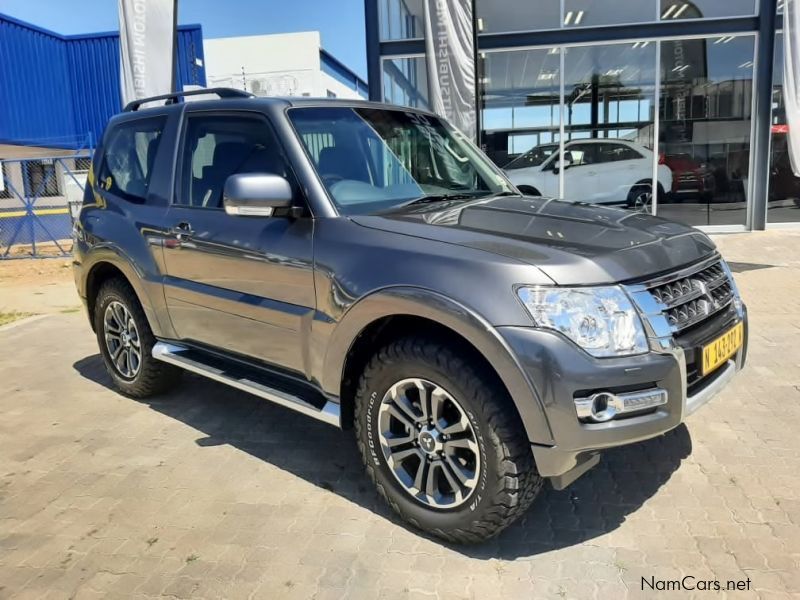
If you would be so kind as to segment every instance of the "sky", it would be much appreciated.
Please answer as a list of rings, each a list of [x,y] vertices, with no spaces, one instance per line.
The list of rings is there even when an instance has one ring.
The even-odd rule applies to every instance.
[[[204,38],[208,38],[318,30],[321,34],[323,47],[362,77],[366,79],[364,0],[179,0],[179,24],[198,23],[202,25]],[[101,31],[118,30],[117,0],[0,0],[0,12],[62,34],[91,33]]]

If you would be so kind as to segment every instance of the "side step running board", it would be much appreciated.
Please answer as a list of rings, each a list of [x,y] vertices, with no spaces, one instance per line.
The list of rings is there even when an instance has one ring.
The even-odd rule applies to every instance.
[[[299,397],[284,391],[276,389],[262,383],[229,372],[224,369],[201,362],[196,358],[196,353],[192,353],[186,347],[164,342],[158,342],[153,346],[152,354],[155,359],[172,364],[192,372],[257,396],[340,428],[340,405],[327,400],[322,408],[318,408]]]

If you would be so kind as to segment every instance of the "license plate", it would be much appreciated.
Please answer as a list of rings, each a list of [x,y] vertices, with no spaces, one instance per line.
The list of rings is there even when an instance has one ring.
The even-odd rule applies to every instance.
[[[738,323],[732,328],[702,348],[702,374],[706,375],[713,371],[723,364],[742,347],[744,331],[743,323]]]

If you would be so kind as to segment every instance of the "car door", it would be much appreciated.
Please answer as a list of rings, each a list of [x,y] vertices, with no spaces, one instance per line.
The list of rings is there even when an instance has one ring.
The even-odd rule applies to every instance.
[[[537,184],[542,196],[556,198],[559,196],[559,176],[554,168],[555,162],[558,157],[557,151],[554,156],[547,161],[540,167],[534,167],[531,169],[537,171],[535,180]]]
[[[208,113],[187,111],[178,161],[174,199],[167,214],[170,235],[164,245],[166,303],[174,328],[181,340],[234,352],[295,371],[304,371],[303,326],[308,326],[315,304],[313,277],[313,222],[273,129],[264,115],[247,112]],[[225,179],[236,173],[267,173],[281,175],[289,180],[296,196],[295,203],[304,208],[303,216],[234,216],[226,214],[221,200]]]
[[[598,187],[603,190],[603,202],[625,202],[630,191],[637,182],[643,179],[652,179],[652,163],[648,161],[627,144],[615,142],[598,143],[598,162],[599,180]]]
[[[573,201],[590,202],[597,202],[602,201],[602,191],[598,187],[597,177],[598,171],[595,154],[597,143],[587,143],[575,142],[566,144],[565,151],[570,153],[572,160],[570,164],[568,158],[564,161],[569,163],[569,167],[564,172],[564,181],[565,199]]]

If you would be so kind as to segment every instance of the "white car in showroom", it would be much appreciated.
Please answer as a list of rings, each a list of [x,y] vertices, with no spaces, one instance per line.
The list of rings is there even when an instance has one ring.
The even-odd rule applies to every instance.
[[[630,208],[649,211],[652,199],[653,152],[641,145],[622,139],[581,139],[567,142],[564,149],[565,195],[567,199],[593,203],[624,203]],[[559,144],[546,144],[537,146],[508,163],[504,169],[509,178],[523,193],[553,197],[559,197]],[[659,200],[672,190],[672,173],[659,154],[657,177]]]

